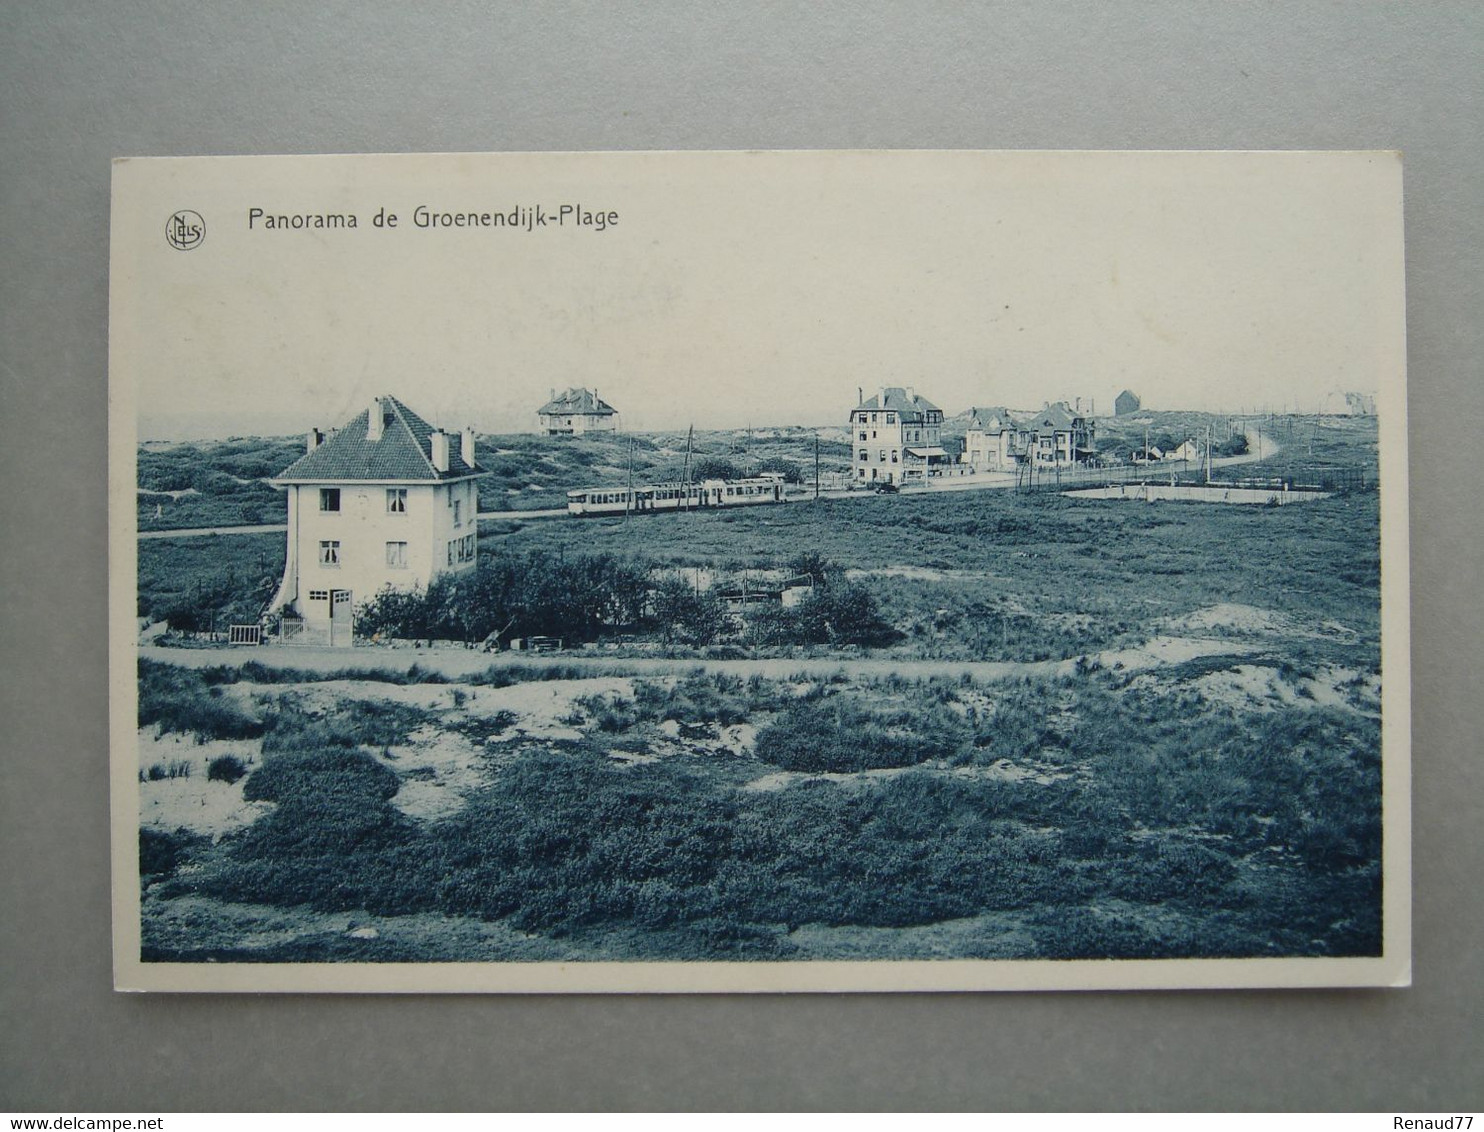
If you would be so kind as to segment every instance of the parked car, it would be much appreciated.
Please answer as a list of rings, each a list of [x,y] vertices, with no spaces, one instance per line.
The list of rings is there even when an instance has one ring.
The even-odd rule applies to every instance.
[[[900,489],[898,485],[889,481],[884,481],[879,483],[874,487],[877,494],[898,494]]]

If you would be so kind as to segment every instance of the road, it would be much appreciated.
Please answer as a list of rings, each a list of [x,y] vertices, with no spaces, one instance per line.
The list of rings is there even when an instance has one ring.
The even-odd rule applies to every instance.
[[[1031,676],[1056,676],[1076,673],[1079,663],[1093,662],[1127,672],[1146,670],[1206,656],[1253,652],[1255,646],[1224,639],[1161,637],[1140,648],[1119,649],[1060,661],[962,661],[879,658],[777,658],[732,660],[607,657],[589,650],[555,654],[486,653],[477,649],[448,648],[280,646],[185,648],[140,644],[138,656],[185,667],[234,666],[255,661],[270,667],[298,669],[321,673],[347,669],[403,671],[414,665],[450,678],[475,675],[494,665],[538,669],[559,666],[575,668],[592,677],[681,675],[698,669],[746,678],[755,675],[782,680],[797,675],[825,677],[840,673],[855,677],[958,678],[965,676],[984,682]]]
[[[933,494],[948,491],[997,490],[1012,489],[1017,485],[1014,473],[981,473],[974,475],[943,477],[922,485],[903,488],[902,495]],[[150,539],[286,532],[287,524],[250,525],[139,532],[139,539]],[[1255,462],[1276,455],[1281,447],[1271,438],[1254,430],[1248,433],[1249,452],[1245,455],[1212,459],[1212,468],[1221,468]],[[477,518],[482,521],[522,521],[558,518],[569,515],[565,507],[551,509],[479,512]],[[1069,488],[1104,482],[1108,477],[1106,471],[1064,472],[1058,483]],[[865,499],[876,497],[873,492],[863,489],[832,489],[819,492],[821,499]],[[790,501],[806,501],[815,497],[812,489],[803,488],[790,495]],[[1147,469],[1145,476],[1167,475],[1176,469]],[[1200,465],[1181,465],[1180,471],[1198,470]]]
[[[137,532],[140,540],[185,537],[199,537],[213,535],[229,535],[275,533],[287,532],[287,524],[247,525],[175,529],[171,530],[143,531]]]

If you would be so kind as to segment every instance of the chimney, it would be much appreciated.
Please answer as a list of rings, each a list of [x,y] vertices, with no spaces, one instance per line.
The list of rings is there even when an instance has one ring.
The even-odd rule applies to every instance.
[[[1081,413],[1081,397],[1079,396],[1075,398],[1074,405],[1074,410],[1075,414],[1080,415]]]
[[[383,404],[380,397],[373,397],[369,408],[367,437],[368,441],[376,442],[381,439],[383,431]]]
[[[317,428],[313,428],[308,431],[306,439],[306,454],[315,451],[323,441],[324,437],[323,433]]]
[[[906,398],[910,403],[915,403],[916,398],[915,391],[915,387],[909,385],[905,390]]]
[[[434,430],[431,434],[431,461],[436,471],[440,473],[447,473],[449,469],[449,436],[441,430]]]
[[[878,387],[878,408],[885,408],[886,400],[886,387]]]
[[[863,387],[858,387],[858,406],[862,405],[864,401],[863,391]]]
[[[555,401],[556,399],[555,391],[554,387],[549,387],[549,401]]]
[[[465,426],[461,434],[461,457],[464,463],[472,469],[475,465],[475,436],[473,428]]]

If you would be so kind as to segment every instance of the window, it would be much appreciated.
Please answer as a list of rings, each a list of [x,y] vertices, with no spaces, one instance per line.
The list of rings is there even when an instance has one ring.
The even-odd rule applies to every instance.
[[[319,562],[321,566],[336,567],[340,566],[340,542],[336,540],[325,540],[319,542]]]
[[[887,453],[885,449],[881,449],[879,452],[879,462],[885,463],[887,459]]]
[[[859,457],[860,461],[864,462],[868,461],[868,453],[864,448],[860,452]]]
[[[401,569],[407,568],[407,554],[408,544],[404,541],[390,541],[385,544],[386,565],[388,568]]]
[[[462,500],[456,500],[453,500],[453,524],[456,529],[462,525]]]
[[[394,514],[405,514],[407,509],[407,492],[405,488],[387,488],[386,493],[386,512]]]
[[[329,590],[310,590],[308,596],[310,601],[328,601],[329,597]]]
[[[891,424],[895,423],[895,413],[887,413],[885,423],[887,424]]]
[[[896,450],[893,450],[891,454],[891,463],[898,463],[898,454]]]
[[[319,493],[319,508],[321,512],[331,512],[338,513],[341,508],[341,493],[339,488],[320,488]]]
[[[861,431],[859,435],[859,439],[863,441],[867,439],[867,434],[865,431]]]
[[[455,564],[455,559],[457,540],[448,542],[447,547],[447,565],[451,567]]]
[[[476,536],[471,534],[459,541],[459,562],[471,562],[475,560],[477,552],[477,541]]]

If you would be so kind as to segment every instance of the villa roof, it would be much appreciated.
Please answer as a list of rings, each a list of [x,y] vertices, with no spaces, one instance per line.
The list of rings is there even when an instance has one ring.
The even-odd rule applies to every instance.
[[[554,415],[585,415],[608,416],[616,414],[616,410],[597,396],[597,391],[574,386],[549,401],[538,410],[539,414]]]
[[[862,402],[852,411],[869,410],[886,410],[899,412],[906,423],[922,419],[928,411],[940,411],[939,407],[915,392],[909,397],[907,390],[901,387],[887,387],[874,396]]]
[[[1075,430],[1075,421],[1082,418],[1073,415],[1064,402],[1057,402],[1044,407],[1029,424],[1029,431],[1041,433],[1068,432]]]
[[[387,395],[377,399],[383,416],[380,439],[373,440],[367,435],[371,409],[364,410],[273,479],[277,483],[364,481],[383,482],[439,482],[487,474],[477,466],[463,461],[459,433],[449,433],[449,471],[436,471],[432,461],[432,434],[438,430],[394,397]]]
[[[1004,406],[992,406],[990,407],[975,407],[970,410],[969,428],[981,431],[990,431],[993,425],[993,431],[1013,431],[1017,426]],[[998,422],[997,426],[992,424]]]

